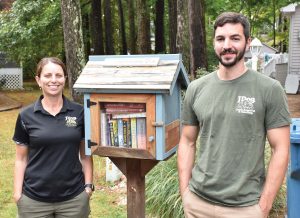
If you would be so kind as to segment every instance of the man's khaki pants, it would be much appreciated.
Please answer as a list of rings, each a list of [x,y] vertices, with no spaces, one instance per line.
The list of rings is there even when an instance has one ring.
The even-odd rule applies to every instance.
[[[184,192],[182,199],[183,200],[184,212],[186,218],[262,218],[263,214],[258,204],[252,206],[242,207],[226,207],[218,205],[212,204],[200,198],[195,194],[193,193],[187,188]]]

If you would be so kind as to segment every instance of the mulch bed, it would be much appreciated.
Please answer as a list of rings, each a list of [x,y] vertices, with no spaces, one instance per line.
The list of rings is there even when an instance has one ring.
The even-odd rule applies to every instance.
[[[23,105],[21,103],[10,98],[5,95],[6,94],[0,93],[0,112],[3,111],[19,108]]]

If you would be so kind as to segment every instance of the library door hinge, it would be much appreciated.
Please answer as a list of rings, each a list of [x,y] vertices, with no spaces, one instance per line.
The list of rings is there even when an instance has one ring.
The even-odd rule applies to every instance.
[[[90,140],[88,140],[88,148],[91,148],[93,146],[97,146],[97,143],[93,142]]]
[[[90,107],[97,104],[96,102],[90,101],[90,99],[87,99],[87,108],[91,108]]]

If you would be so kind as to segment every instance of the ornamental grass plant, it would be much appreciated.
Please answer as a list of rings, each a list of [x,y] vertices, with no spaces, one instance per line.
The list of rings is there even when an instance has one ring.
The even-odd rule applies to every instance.
[[[181,198],[179,194],[178,178],[177,165],[177,156],[175,155],[168,160],[161,162],[155,167],[150,171],[146,177],[146,206],[147,212],[155,217],[166,218],[179,218],[183,217],[183,211]]]
[[[179,186],[177,166],[177,155],[175,155],[168,160],[161,162],[153,169],[147,174],[146,181],[146,198],[147,212],[155,217],[164,218],[180,218],[184,217],[184,216],[181,198],[179,194]],[[281,218],[285,216],[286,210],[286,186],[285,182],[281,187],[273,204],[273,207],[270,213],[269,218]],[[265,156],[265,161],[267,167],[272,153],[268,143],[266,143]]]

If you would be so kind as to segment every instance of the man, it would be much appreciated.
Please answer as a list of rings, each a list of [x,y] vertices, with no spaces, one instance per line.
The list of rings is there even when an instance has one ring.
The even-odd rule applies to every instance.
[[[188,87],[183,105],[182,120],[183,128],[178,150],[178,166],[180,186],[180,191],[183,201],[185,217],[193,217],[248,218],[267,217],[277,192],[281,185],[287,168],[289,148],[289,126],[290,120],[285,93],[278,82],[259,73],[246,68],[244,61],[244,54],[250,44],[250,26],[247,18],[240,14],[231,12],[227,12],[220,15],[216,20],[214,27],[214,49],[219,61],[219,67],[217,71],[194,81]],[[272,154],[266,176],[264,162],[264,150],[266,135],[272,150]],[[196,147],[196,141],[200,129],[200,148],[197,161],[194,166]]]

